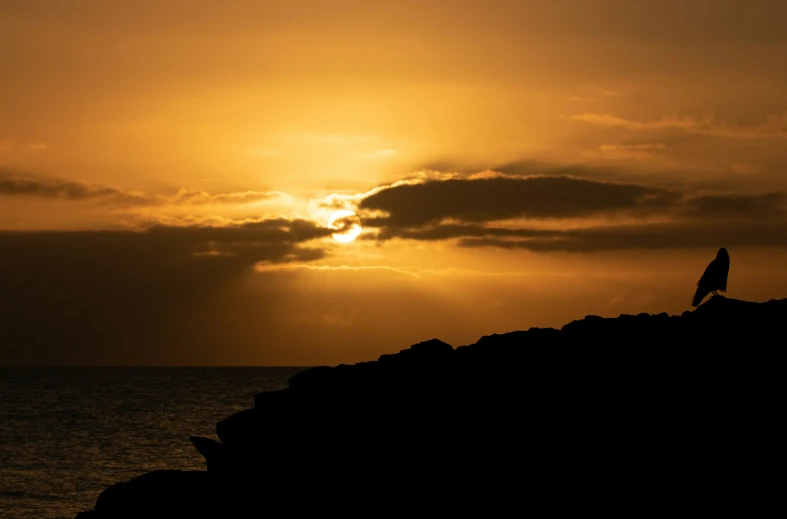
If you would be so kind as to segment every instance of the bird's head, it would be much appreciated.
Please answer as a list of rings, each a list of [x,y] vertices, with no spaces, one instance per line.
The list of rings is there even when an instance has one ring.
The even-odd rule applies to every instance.
[[[725,259],[729,260],[729,256],[727,251],[726,248],[720,248],[718,252],[717,253],[717,258],[721,259]]]

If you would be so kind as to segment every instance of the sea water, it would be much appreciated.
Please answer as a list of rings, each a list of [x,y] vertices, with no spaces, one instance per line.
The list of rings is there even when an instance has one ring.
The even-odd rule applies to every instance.
[[[4,519],[39,518],[50,519],[73,518],[79,511],[92,509],[99,494],[108,486],[156,469],[205,470],[205,461],[188,440],[193,435],[215,438],[215,423],[238,411],[253,407],[253,396],[258,392],[286,387],[287,379],[304,368],[0,368],[0,516]]]

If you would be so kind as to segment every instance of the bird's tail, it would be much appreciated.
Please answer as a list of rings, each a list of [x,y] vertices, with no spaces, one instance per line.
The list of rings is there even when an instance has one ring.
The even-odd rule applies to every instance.
[[[690,304],[694,307],[698,307],[701,302],[706,295],[708,294],[708,290],[703,290],[702,288],[698,286],[698,287]]]

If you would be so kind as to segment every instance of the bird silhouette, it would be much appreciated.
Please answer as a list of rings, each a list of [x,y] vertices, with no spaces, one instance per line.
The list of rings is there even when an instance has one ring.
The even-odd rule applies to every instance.
[[[718,296],[717,290],[726,292],[727,281],[730,262],[729,256],[726,248],[720,248],[715,259],[708,265],[698,283],[691,305],[696,308],[709,293]]]

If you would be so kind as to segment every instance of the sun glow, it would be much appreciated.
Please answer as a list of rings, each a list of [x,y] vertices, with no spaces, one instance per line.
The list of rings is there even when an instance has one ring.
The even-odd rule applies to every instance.
[[[354,212],[344,209],[334,212],[329,221],[328,227],[338,231],[331,235],[335,240],[343,243],[347,243],[352,241],[358,237],[362,231],[362,227],[360,224],[360,219]]]

